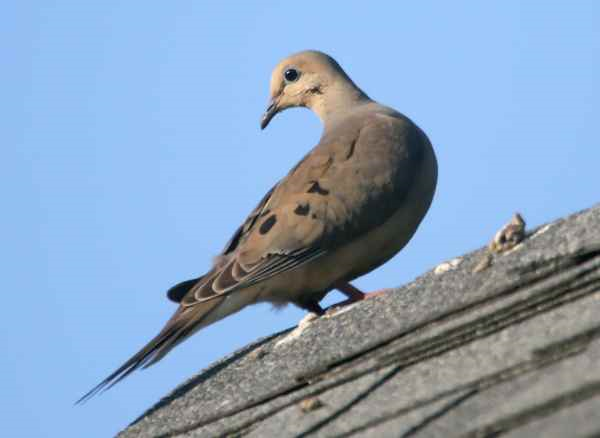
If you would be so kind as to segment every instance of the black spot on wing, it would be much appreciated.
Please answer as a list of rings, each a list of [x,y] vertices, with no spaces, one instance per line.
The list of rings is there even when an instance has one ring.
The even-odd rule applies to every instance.
[[[311,186],[308,190],[307,193],[316,193],[324,196],[329,194],[329,190],[323,188],[319,185],[318,181],[314,181]]]
[[[270,198],[278,185],[276,183],[265,195],[261,200],[258,205],[248,217],[245,221],[236,231],[223,250],[223,254],[228,254],[234,251],[238,246],[241,240],[254,225],[258,218],[263,216],[269,213],[269,209],[264,209]]]
[[[346,155],[346,160],[350,159],[354,153],[355,148],[357,140],[357,138],[351,142],[351,143]]]
[[[299,204],[294,211],[294,213],[301,216],[305,216],[309,214],[310,210],[310,204],[306,203],[307,204]]]
[[[270,229],[274,226],[277,221],[277,218],[275,214],[274,214],[270,216],[260,225],[259,231],[261,235],[268,233]]]

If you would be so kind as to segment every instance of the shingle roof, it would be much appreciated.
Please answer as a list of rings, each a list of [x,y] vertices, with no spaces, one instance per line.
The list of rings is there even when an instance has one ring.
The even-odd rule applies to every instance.
[[[332,316],[320,318],[307,325],[300,333],[287,331],[259,341],[219,361],[175,390],[119,435],[123,437],[190,437],[231,435],[256,437],[353,436],[519,436],[561,437],[600,436],[600,205],[533,231],[516,249],[494,258],[493,266],[473,274],[484,250],[472,252],[390,293],[355,304]]]

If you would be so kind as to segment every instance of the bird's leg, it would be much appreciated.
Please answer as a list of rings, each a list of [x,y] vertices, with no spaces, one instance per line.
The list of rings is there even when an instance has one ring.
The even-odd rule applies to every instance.
[[[338,310],[343,307],[365,299],[380,295],[386,292],[386,289],[368,293],[364,293],[354,286],[347,282],[340,282],[335,284],[334,288],[338,290],[348,297],[346,298],[348,299],[324,309],[320,306],[319,301],[322,296],[313,296],[295,301],[294,304],[301,308],[319,316],[323,316],[325,313],[330,314]]]
[[[349,283],[336,283],[335,288],[347,296],[348,299],[339,304],[348,304],[365,299],[367,294],[364,293]]]
[[[335,284],[334,288],[346,295],[348,299],[334,305],[327,309],[328,310],[338,309],[341,307],[369,298],[380,295],[386,292],[386,289],[378,291],[367,293],[362,292],[357,288],[351,284],[347,282],[340,282]]]
[[[334,287],[348,297],[347,301],[352,302],[359,301],[368,298],[381,295],[388,291],[388,289],[384,289],[372,292],[366,293],[361,291],[350,283],[337,283]]]
[[[299,300],[294,302],[297,306],[307,311],[315,314],[319,316],[322,316],[325,312],[325,310],[320,306],[319,302],[314,300],[309,299],[307,300]]]
[[[323,315],[326,311],[321,307],[319,303],[308,303],[305,307],[305,309],[319,316]]]

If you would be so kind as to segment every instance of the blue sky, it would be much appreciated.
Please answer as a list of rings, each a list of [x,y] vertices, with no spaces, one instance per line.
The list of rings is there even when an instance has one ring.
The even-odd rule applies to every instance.
[[[172,284],[204,272],[240,222],[270,186],[318,141],[321,123],[307,110],[292,110],[278,116],[263,133],[258,122],[267,102],[270,71],[283,56],[307,48],[329,52],[370,96],[407,114],[425,130],[435,146],[440,170],[437,193],[428,216],[409,246],[388,264],[355,282],[366,290],[401,285],[443,261],[485,244],[514,211],[520,211],[532,227],[593,205],[600,200],[600,3],[591,1],[559,2],[343,2],[219,2],[104,2],[31,1],[6,2],[2,5],[0,90],[1,180],[0,253],[4,295],[0,313],[0,337],[4,350],[0,364],[4,404],[1,415],[4,436],[107,437],[117,432],[178,384],[217,359],[254,340],[295,324],[304,313],[291,307],[275,313],[266,305],[254,306],[195,335],[156,366],[137,374],[83,406],[73,407],[74,401],[154,336],[175,308],[163,295]]]

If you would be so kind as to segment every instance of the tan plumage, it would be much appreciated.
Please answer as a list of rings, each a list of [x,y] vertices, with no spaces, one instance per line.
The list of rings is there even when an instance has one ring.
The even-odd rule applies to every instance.
[[[283,60],[274,70],[271,81],[271,103],[260,125],[264,128],[276,113],[293,106],[304,106],[313,110],[324,122],[324,131],[318,144],[278,183],[265,196],[236,232],[207,274],[199,278],[180,283],[169,290],[168,297],[181,304],[161,332],[133,357],[83,397],[81,401],[114,384],[139,367],[146,367],[158,361],[176,345],[196,331],[253,303],[265,301],[280,305],[292,303],[310,311],[322,313],[319,302],[332,288],[339,288],[353,298],[357,298],[348,282],[384,263],[401,249],[413,235],[429,207],[435,190],[437,175],[436,160],[429,141],[423,132],[405,116],[373,101],[357,87],[330,56],[315,51],[304,51]]]

